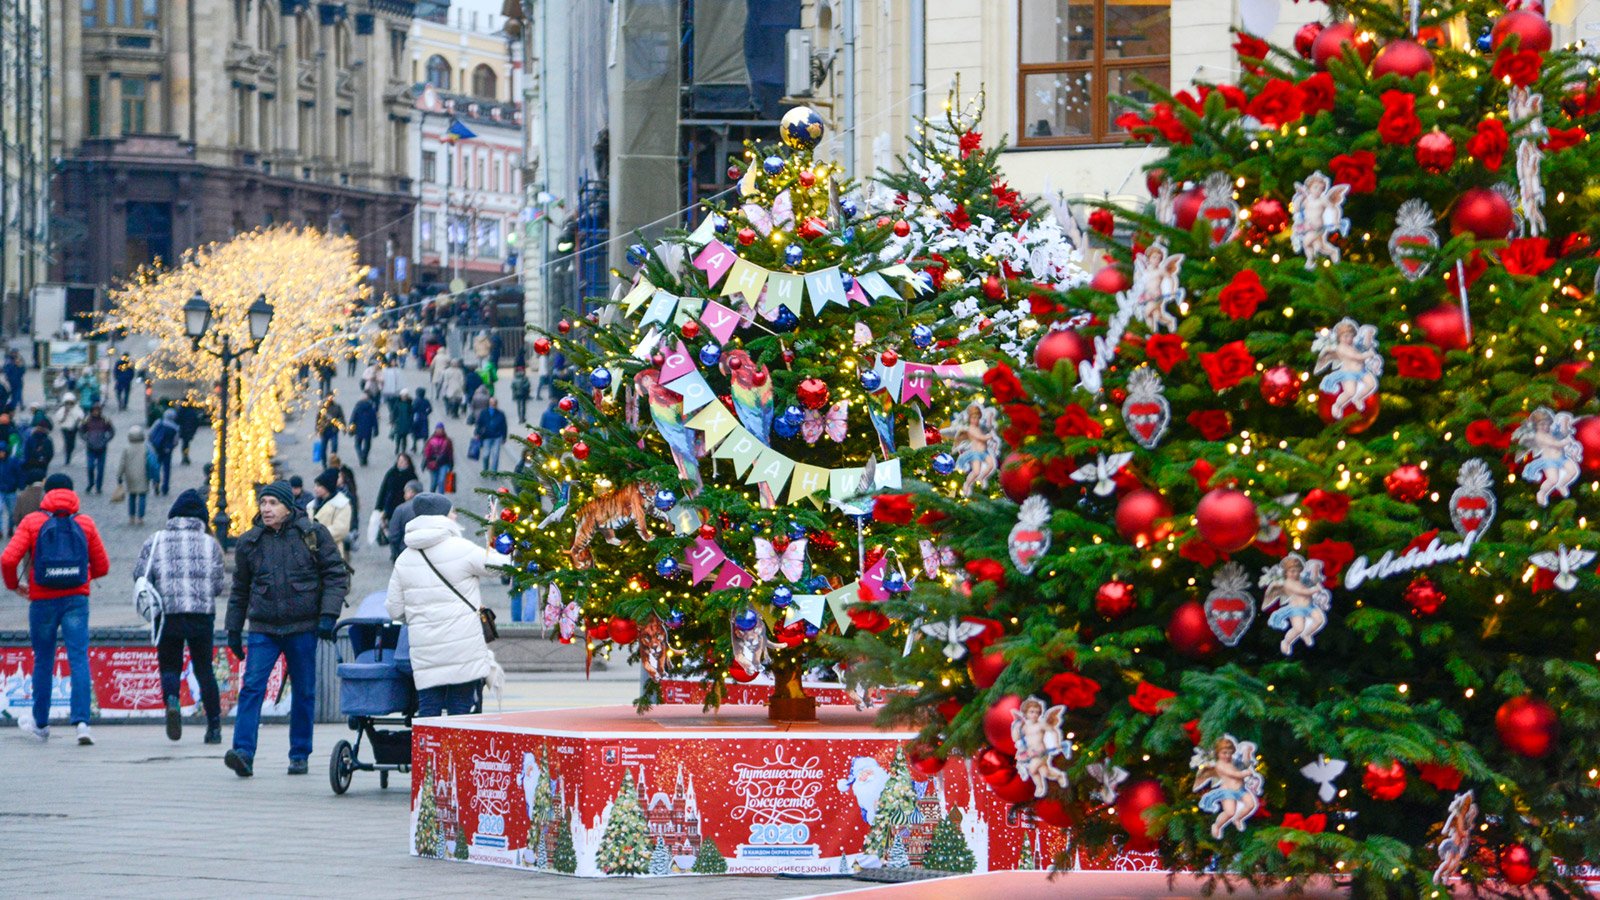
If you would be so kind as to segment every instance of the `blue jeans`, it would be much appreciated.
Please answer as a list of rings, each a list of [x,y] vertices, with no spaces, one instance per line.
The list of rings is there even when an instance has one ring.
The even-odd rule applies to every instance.
[[[58,630],[65,645],[71,680],[70,720],[73,724],[88,723],[91,707],[91,684],[88,660],[88,634],[89,598],[85,594],[29,601],[29,624],[34,663],[33,680],[34,718],[37,726],[42,727],[49,722]]]
[[[288,679],[291,685],[290,741],[289,759],[306,760],[311,754],[315,708],[317,638],[314,630],[284,635],[266,634],[253,631],[247,635],[245,669],[236,707],[232,749],[252,760],[255,756],[261,712],[270,675],[280,655],[286,658]]]
[[[505,438],[484,438],[481,442],[480,451],[482,463],[482,473],[499,471],[500,465],[500,454]]]
[[[441,465],[432,471],[430,491],[436,493],[442,493],[445,480],[453,467],[448,465]]]
[[[339,432],[335,429],[327,429],[321,436],[322,456],[323,464],[326,468],[330,455],[338,452]]]
[[[107,454],[106,450],[94,450],[86,448],[85,451],[87,471],[87,491],[98,491],[103,490],[103,484]]]
[[[172,459],[172,453],[170,450],[163,454],[158,454],[159,468],[158,478],[154,479],[151,485],[152,491],[158,495],[164,495],[169,494]]]
[[[16,498],[16,492],[5,492],[0,494],[0,531],[9,536],[14,530],[12,523],[12,515],[15,508]]]
[[[129,493],[127,496],[128,513],[130,518],[143,518],[146,511],[146,504],[147,494],[143,493]]]
[[[465,715],[473,712],[477,704],[480,681],[438,686],[418,690],[417,694],[418,706],[416,716],[421,717],[439,716],[443,713],[453,716]]]

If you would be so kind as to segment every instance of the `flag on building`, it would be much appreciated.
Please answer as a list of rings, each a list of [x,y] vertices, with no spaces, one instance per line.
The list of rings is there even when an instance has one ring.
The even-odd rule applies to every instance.
[[[478,136],[457,119],[452,118],[451,123],[441,140],[453,144],[461,140],[472,140]]]

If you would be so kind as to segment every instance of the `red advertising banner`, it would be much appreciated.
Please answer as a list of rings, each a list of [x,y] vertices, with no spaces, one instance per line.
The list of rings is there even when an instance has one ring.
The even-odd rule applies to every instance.
[[[959,760],[929,777],[909,767],[901,750],[912,735],[879,731],[871,726],[871,714],[836,707],[820,709],[817,724],[775,727],[760,708],[726,706],[714,717],[692,708],[662,706],[641,717],[627,707],[527,712],[417,721],[413,734],[411,852],[417,855],[586,876],[720,874],[836,874],[868,868],[925,866],[951,872],[1046,868],[1066,843],[1061,831],[1018,816]],[[1077,858],[1080,868],[1150,870],[1158,866],[1154,854],[1084,852]]]
[[[91,646],[88,651],[92,689],[91,718],[155,718],[164,714],[156,648],[139,646]],[[0,646],[0,712],[32,708],[34,658],[30,647]],[[229,714],[235,706],[243,667],[224,647],[215,649],[210,663],[219,687],[223,715]],[[70,671],[65,650],[58,648],[54,664],[51,694],[51,717],[65,719],[70,711]],[[284,685],[286,667],[280,658],[270,680],[263,715],[288,715],[290,690]],[[186,650],[180,685],[180,703],[186,715],[199,711],[199,685]]]

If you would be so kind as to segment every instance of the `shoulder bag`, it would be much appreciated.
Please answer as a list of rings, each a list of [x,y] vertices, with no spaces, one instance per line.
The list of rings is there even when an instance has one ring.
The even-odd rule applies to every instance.
[[[475,606],[445,578],[422,550],[417,551],[429,568],[449,590],[471,609],[476,610],[482,629],[483,637],[486,644],[491,643],[498,638],[498,632],[496,624],[496,614],[491,608]]]
[[[143,573],[136,577],[134,584],[133,600],[136,612],[145,621],[151,624],[151,636],[152,644],[158,644],[163,624],[163,600],[150,577],[158,554],[164,543],[164,535],[158,533]]]

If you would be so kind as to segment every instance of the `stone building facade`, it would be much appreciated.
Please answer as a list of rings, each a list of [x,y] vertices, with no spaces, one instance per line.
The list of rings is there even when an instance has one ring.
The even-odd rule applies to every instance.
[[[46,18],[46,0],[0,0],[0,115],[0,309],[7,329],[14,325],[31,289],[45,278],[49,249],[48,197],[51,167],[49,142],[49,73],[44,63],[52,23]]]

